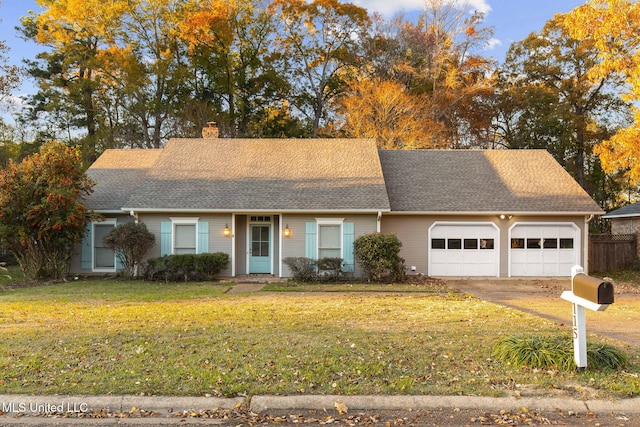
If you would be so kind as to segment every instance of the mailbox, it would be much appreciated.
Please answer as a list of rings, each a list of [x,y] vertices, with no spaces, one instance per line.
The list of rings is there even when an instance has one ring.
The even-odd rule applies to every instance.
[[[612,283],[589,276],[583,273],[579,273],[573,277],[572,286],[572,291],[574,295],[596,304],[613,304],[614,300],[614,289]]]

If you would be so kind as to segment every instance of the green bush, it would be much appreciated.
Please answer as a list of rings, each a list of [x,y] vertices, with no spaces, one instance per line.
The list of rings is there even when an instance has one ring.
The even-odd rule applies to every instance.
[[[517,367],[527,366],[531,368],[552,368],[562,371],[569,371],[576,368],[574,358],[573,341],[571,337],[565,336],[547,336],[520,335],[503,337],[494,347],[493,354],[495,358],[504,362],[508,362]],[[623,367],[627,362],[627,358],[621,351],[614,347],[606,344],[587,342],[587,367],[593,369],[611,368],[616,369]]]
[[[212,280],[221,271],[228,267],[229,261],[229,255],[222,252],[214,253],[170,255],[147,260],[144,273],[145,279],[155,281],[175,282],[178,281],[193,281]]]
[[[367,276],[368,280],[380,280],[386,276],[396,281],[402,281],[405,277],[405,271],[404,260],[399,255],[402,244],[395,234],[386,234],[374,233],[361,236],[354,241],[355,258],[363,269]]]
[[[117,226],[110,231],[104,239],[105,245],[115,251],[116,255],[122,263],[123,267],[122,274],[129,277],[133,277],[136,273],[136,268],[141,262],[144,256],[147,252],[155,243],[155,236],[149,231],[144,223],[136,223],[132,221]]]
[[[289,267],[294,280],[302,282],[309,282],[317,280],[317,263],[312,259],[304,257],[287,257],[283,259],[283,263]]]
[[[343,259],[341,258],[326,257],[317,261],[318,272],[326,272],[326,276],[324,275],[322,276],[335,281],[338,281],[342,273],[343,273],[342,268]]]

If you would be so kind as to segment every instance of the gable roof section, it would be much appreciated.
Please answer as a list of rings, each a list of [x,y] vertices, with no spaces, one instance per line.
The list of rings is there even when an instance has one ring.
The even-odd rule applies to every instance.
[[[141,182],[122,207],[127,210],[143,210],[277,211],[389,211],[389,202],[376,146],[374,140],[314,139],[199,139],[174,139],[169,142]]]
[[[120,212],[122,207],[143,180],[147,172],[157,160],[161,153],[162,149],[108,149],[100,156],[86,172],[96,183],[93,193],[87,198],[86,203],[87,207],[99,212],[115,211]]]
[[[380,156],[391,205],[392,212],[451,213],[494,213],[498,214],[523,213],[552,214],[560,213],[599,214],[605,213],[546,150],[463,150],[453,151],[435,150],[391,151],[380,151]]]
[[[603,218],[617,218],[636,217],[640,216],[640,202],[639,202],[614,210],[606,214]]]

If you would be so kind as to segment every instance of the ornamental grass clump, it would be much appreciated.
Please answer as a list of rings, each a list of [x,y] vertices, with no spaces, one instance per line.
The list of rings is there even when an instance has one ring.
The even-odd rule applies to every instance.
[[[494,346],[493,354],[495,358],[518,367],[526,366],[532,368],[552,368],[561,371],[569,371],[575,369],[573,343],[571,337],[565,336],[551,336],[520,335],[504,337]],[[600,369],[604,368],[619,369],[627,363],[627,358],[621,351],[611,345],[600,343],[587,343],[587,367],[594,369]]]

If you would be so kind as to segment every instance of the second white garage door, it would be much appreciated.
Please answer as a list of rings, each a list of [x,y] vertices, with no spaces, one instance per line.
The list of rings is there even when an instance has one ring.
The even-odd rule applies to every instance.
[[[429,275],[434,276],[499,276],[499,229],[494,223],[441,223],[435,222],[429,230]]]
[[[580,262],[580,231],[574,223],[521,223],[513,226],[510,231],[510,246],[509,250],[510,266],[510,276],[570,276],[572,267]]]

